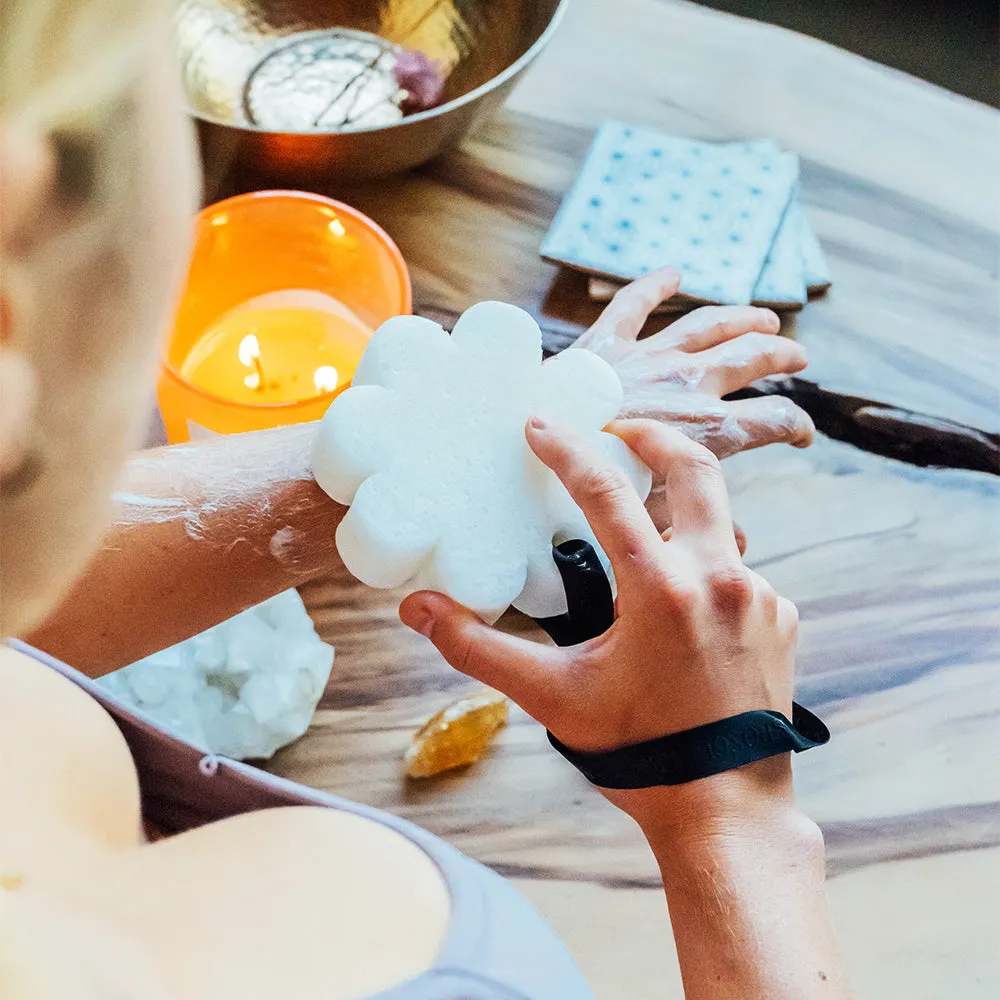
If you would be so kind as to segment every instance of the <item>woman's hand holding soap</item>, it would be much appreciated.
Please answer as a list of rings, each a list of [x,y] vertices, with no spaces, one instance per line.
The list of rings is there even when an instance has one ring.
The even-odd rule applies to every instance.
[[[566,744],[581,751],[602,751],[688,729],[747,710],[772,708],[790,716],[797,623],[796,608],[742,563],[732,528],[727,491],[716,457],[673,429],[647,421],[618,421],[609,426],[652,471],[655,484],[664,483],[671,504],[672,528],[662,537],[627,478],[590,443],[569,429],[538,418],[528,421],[525,435],[532,450],[557,476],[585,514],[614,569],[618,589],[615,624],[601,636],[573,647],[555,648],[494,631],[444,595],[426,592],[410,595],[399,609],[405,623],[428,636],[452,665],[510,696]]]

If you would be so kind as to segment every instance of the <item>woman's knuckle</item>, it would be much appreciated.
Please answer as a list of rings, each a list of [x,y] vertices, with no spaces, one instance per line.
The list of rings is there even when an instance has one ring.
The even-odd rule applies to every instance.
[[[773,360],[777,355],[781,346],[778,338],[758,331],[754,331],[745,335],[755,355],[762,360]]]
[[[638,283],[633,283],[625,286],[614,294],[612,301],[623,317],[634,315],[647,308],[651,309],[656,303],[652,301],[652,293]]]
[[[741,610],[748,608],[754,597],[754,585],[746,568],[738,561],[721,563],[710,569],[706,575],[706,587],[714,605],[728,609]]]
[[[662,296],[658,288],[650,287],[637,294],[636,301],[636,305],[637,311],[648,314],[662,301]]]
[[[628,488],[628,481],[623,472],[613,467],[592,467],[587,469],[581,474],[578,484],[579,491],[586,498],[594,502],[612,502],[622,497]]]
[[[780,396],[774,396],[772,405],[773,423],[779,433],[786,439],[794,439],[811,430],[812,424],[807,414],[795,403],[786,397]]]
[[[628,422],[629,427],[643,443],[648,444],[652,443],[664,437],[663,431],[670,430],[656,420],[646,417],[632,418]]]
[[[720,321],[719,325],[720,331],[727,339],[734,339],[738,337],[746,335],[748,328],[748,317],[745,311],[741,310],[735,310],[723,313],[720,317]]]
[[[672,616],[695,609],[700,600],[698,581],[678,575],[666,562],[654,561],[646,566],[644,582],[644,599],[662,611]]]
[[[655,585],[655,589],[658,605],[674,619],[681,618],[689,618],[695,615],[701,596],[697,587],[693,583],[683,582],[664,574]]]
[[[799,614],[796,605],[786,598],[780,596],[776,597],[778,624],[784,633],[793,639],[797,637],[799,622]]]
[[[689,474],[693,476],[698,474],[721,475],[721,462],[711,451],[695,442],[690,442],[691,446],[686,448],[681,459]]]

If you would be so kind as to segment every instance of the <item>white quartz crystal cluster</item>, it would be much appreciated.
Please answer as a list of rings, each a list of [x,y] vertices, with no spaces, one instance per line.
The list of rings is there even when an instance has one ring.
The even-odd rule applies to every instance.
[[[289,590],[181,643],[154,654],[104,677],[100,683],[109,693],[127,705],[143,711],[170,732],[210,752],[237,759],[267,757],[305,732],[331,672],[334,648],[320,640],[296,590]]]

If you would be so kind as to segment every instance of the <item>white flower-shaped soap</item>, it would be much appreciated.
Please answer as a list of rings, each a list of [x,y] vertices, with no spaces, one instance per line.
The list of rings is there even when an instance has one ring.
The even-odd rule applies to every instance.
[[[511,604],[535,618],[566,612],[565,592],[551,554],[552,543],[580,537],[599,549],[588,522],[555,475],[532,452],[525,439],[525,422],[534,414],[563,422],[589,438],[625,470],[644,498],[650,489],[650,472],[619,439],[601,430],[618,412],[622,396],[621,382],[610,366],[591,352],[570,349],[542,364],[541,332],[534,319],[520,308],[497,302],[482,302],[464,312],[451,335],[426,318],[403,316],[390,319],[375,332],[356,371],[352,387],[335,399],[320,425],[313,454],[313,471],[320,486],[335,500],[351,507],[336,531],[337,548],[347,568],[361,581],[376,588],[438,589],[492,621]]]

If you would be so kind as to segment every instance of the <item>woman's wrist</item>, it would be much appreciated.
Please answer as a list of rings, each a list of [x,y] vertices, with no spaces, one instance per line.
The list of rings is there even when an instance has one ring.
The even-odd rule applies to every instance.
[[[665,887],[688,884],[691,869],[741,864],[743,858],[754,858],[766,868],[771,858],[776,866],[814,867],[822,878],[825,852],[820,828],[798,807],[792,788],[789,762],[786,754],[681,786],[642,790],[638,793],[652,793],[628,803],[660,865]]]
[[[820,828],[797,808],[793,796],[765,797],[754,791],[726,789],[722,810],[713,795],[712,813],[695,812],[697,819],[683,826],[654,823],[645,829],[659,866],[685,982],[685,995],[698,1000],[710,998],[844,1000],[851,995],[841,972],[824,893],[825,851]]]
[[[671,851],[690,842],[698,843],[770,830],[779,832],[782,825],[794,827],[800,814],[795,803],[789,754],[782,754],[699,780],[677,785],[631,790],[605,790],[605,795],[638,823],[656,853],[661,849]]]

